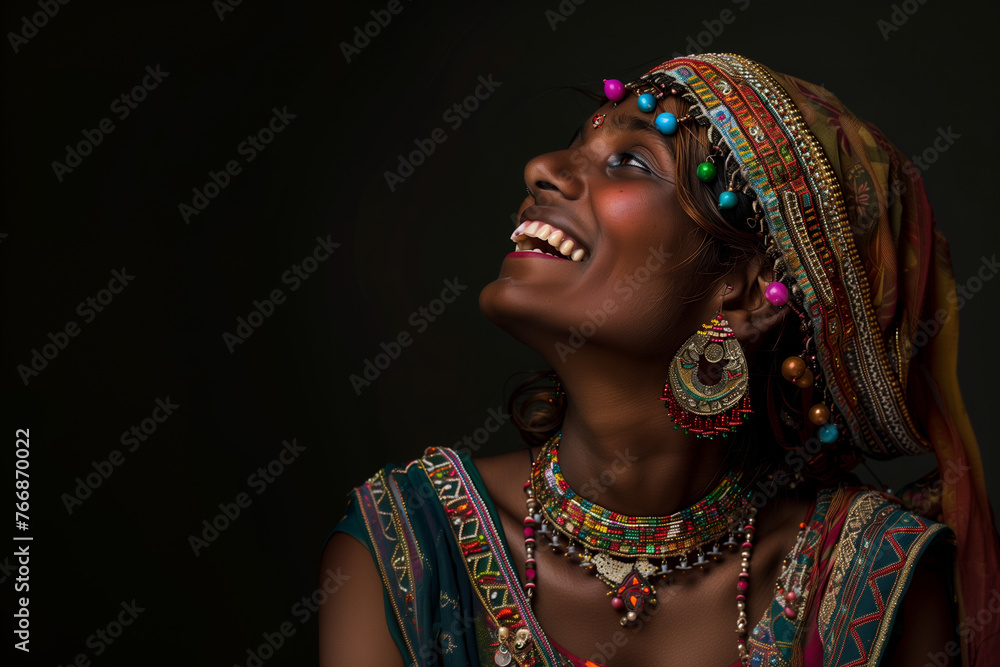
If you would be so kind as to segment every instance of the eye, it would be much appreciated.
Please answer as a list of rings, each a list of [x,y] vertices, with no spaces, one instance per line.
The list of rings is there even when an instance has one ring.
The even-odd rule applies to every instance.
[[[642,158],[635,154],[630,152],[625,152],[612,156],[610,166],[614,167],[623,166],[632,166],[637,167],[646,171],[651,172],[651,170],[647,163]]]

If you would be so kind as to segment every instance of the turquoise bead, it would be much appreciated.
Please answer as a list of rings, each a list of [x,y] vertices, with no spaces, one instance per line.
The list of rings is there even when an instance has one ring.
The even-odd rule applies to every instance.
[[[838,439],[839,433],[837,426],[833,423],[827,423],[819,427],[818,432],[818,436],[821,442],[828,444],[835,442]]]
[[[728,209],[733,208],[737,205],[738,201],[736,193],[731,191],[725,191],[719,194],[719,209]]]
[[[673,113],[665,112],[660,114],[656,117],[655,124],[656,129],[663,134],[669,135],[675,133],[678,126],[678,122],[676,117]]]
[[[704,182],[711,182],[716,177],[717,171],[715,165],[709,162],[703,162],[698,165],[697,172],[697,177]]]
[[[638,97],[638,107],[641,112],[652,112],[656,105],[656,101],[653,95],[647,93]]]

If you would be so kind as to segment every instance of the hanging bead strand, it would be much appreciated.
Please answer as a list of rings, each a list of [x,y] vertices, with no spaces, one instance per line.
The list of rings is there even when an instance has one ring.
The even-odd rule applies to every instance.
[[[741,665],[745,667],[749,664],[750,655],[746,647],[746,643],[748,635],[746,609],[747,593],[749,589],[750,571],[750,566],[753,550],[752,542],[755,530],[754,524],[757,510],[751,506],[748,511],[747,524],[744,528],[744,541],[741,547],[741,570],[737,584],[737,603],[738,615],[736,632],[738,637],[738,649]]]

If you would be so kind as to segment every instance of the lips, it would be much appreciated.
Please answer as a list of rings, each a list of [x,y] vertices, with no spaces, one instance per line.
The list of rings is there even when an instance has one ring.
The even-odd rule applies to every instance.
[[[549,223],[535,220],[525,220],[515,230],[510,239],[515,242],[517,250],[540,253],[577,262],[583,261],[587,256],[587,250],[577,241],[567,235],[564,231]]]

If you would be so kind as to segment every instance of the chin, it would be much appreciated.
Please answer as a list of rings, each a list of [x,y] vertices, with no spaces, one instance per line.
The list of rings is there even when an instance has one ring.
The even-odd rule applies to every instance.
[[[561,335],[565,335],[566,327],[551,321],[553,314],[548,300],[528,293],[529,289],[508,277],[503,276],[486,285],[480,293],[479,298],[480,309],[487,318],[514,338],[542,354],[546,348],[551,350],[555,340]]]

